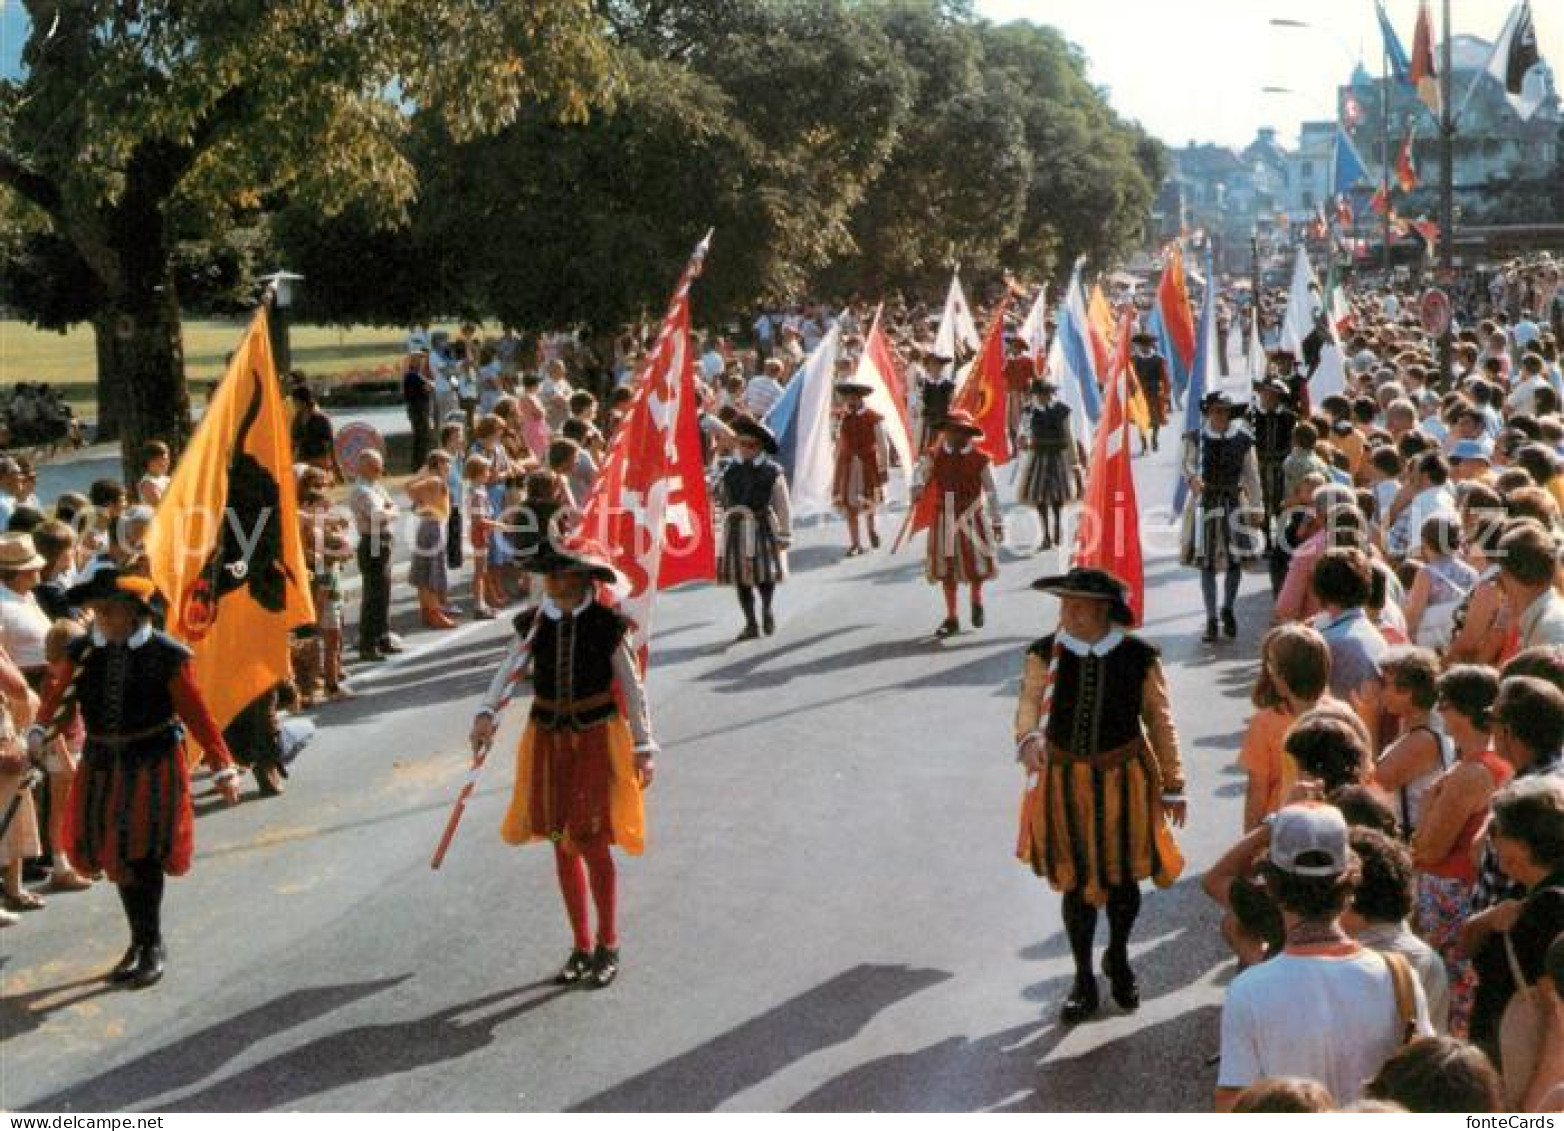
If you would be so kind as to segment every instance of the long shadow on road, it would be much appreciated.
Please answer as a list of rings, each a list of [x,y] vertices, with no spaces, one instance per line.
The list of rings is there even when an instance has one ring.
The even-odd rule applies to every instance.
[[[711,1112],[729,1098],[751,1088],[812,1053],[850,1040],[878,1014],[897,1002],[952,977],[947,971],[867,964],[854,967],[674,1059],[588,1099],[570,1110],[585,1112],[622,1111]]]
[[[199,1083],[257,1043],[401,983],[408,975],[398,977],[293,991],[125,1063],[84,1082],[36,1100],[28,1109],[43,1111],[123,1111],[155,1097]]]

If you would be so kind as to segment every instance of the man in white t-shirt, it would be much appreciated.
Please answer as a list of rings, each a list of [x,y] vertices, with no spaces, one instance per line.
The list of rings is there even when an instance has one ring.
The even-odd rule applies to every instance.
[[[782,381],[783,365],[779,359],[770,359],[765,362],[762,373],[750,379],[744,390],[743,403],[745,409],[755,420],[762,420],[785,392]]]
[[[1358,1100],[1364,1083],[1413,1036],[1433,1035],[1422,986],[1403,957],[1367,949],[1350,937],[1340,921],[1356,886],[1360,866],[1350,849],[1348,827],[1339,810],[1321,803],[1288,805],[1270,818],[1266,885],[1282,910],[1287,933],[1285,952],[1241,973],[1228,988],[1221,1024],[1221,1061],[1215,1098],[1216,1110],[1229,1111],[1243,1090],[1261,1078],[1296,1077],[1318,1081],[1343,1105]]]

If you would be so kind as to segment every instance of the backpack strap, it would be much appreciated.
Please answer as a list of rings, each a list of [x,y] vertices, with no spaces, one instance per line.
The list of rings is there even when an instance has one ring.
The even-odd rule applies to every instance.
[[[1383,951],[1379,952],[1391,975],[1394,991],[1400,1044],[1405,1045],[1417,1037],[1416,1025],[1417,1021],[1415,976],[1407,959],[1402,954]]]

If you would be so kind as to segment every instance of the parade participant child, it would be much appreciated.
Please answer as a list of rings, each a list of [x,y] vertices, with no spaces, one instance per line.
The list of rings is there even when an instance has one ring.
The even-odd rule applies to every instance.
[[[1020,477],[1019,500],[1037,509],[1042,529],[1042,549],[1046,551],[1062,542],[1062,508],[1075,498],[1075,472],[1082,461],[1070,425],[1071,407],[1056,399],[1057,387],[1050,381],[1039,379],[1032,382],[1029,389],[1030,399],[1022,413],[1019,444],[1027,453]]]
[[[418,476],[407,484],[406,490],[418,518],[408,579],[417,590],[422,621],[427,628],[443,630],[455,628],[457,623],[444,612],[448,587],[445,540],[451,505],[448,480],[452,457],[444,448],[437,448],[429,453]]]
[[[989,457],[977,448],[975,440],[984,434],[968,412],[959,410],[949,413],[939,425],[940,440],[921,458],[912,488],[915,505],[928,492],[933,492],[926,550],[926,577],[930,583],[942,586],[946,615],[934,634],[942,639],[960,631],[957,607],[959,585],[969,585],[971,626],[983,628],[985,617],[982,595],[983,583],[997,576],[997,551],[1004,531]]]
[[[875,512],[884,500],[884,487],[889,477],[889,442],[884,428],[882,415],[865,404],[865,399],[874,391],[870,386],[844,380],[836,385],[836,391],[845,403],[836,440],[833,486],[834,503],[844,513],[848,524],[850,544],[846,557],[855,557],[864,553],[859,530],[859,517],[864,517],[870,546],[879,549],[880,541],[875,525]]]
[[[1186,817],[1183,768],[1158,650],[1124,629],[1134,621],[1123,581],[1103,570],[1078,567],[1063,575],[1041,578],[1031,588],[1056,595],[1061,603],[1058,629],[1028,649],[1015,726],[1019,757],[1032,779],[1023,804],[1018,856],[1063,895],[1063,917],[1075,965],[1075,981],[1060,1016],[1069,1025],[1093,1015],[1099,1004],[1092,954],[1099,908],[1106,907],[1110,934],[1102,964],[1116,1002],[1127,1011],[1137,1008],[1140,994],[1128,957],[1129,938],[1140,909],[1140,881],[1150,878],[1159,888],[1171,885],[1182,872],[1183,860],[1166,822],[1182,826]]]
[[[132,935],[131,947],[107,977],[141,989],[162,979],[165,961],[161,914],[165,875],[184,875],[193,855],[193,815],[182,731],[187,728],[200,747],[218,792],[229,805],[238,802],[237,770],[197,685],[189,649],[151,626],[152,583],[105,566],[70,591],[71,602],[92,612],[92,632],[69,645],[65,666],[51,674],[28,744],[35,753],[43,749],[47,727],[77,708],[87,729],[83,756],[71,791],[65,846],[72,860],[87,873],[103,872],[117,885]]]
[[[1205,642],[1218,639],[1217,574],[1225,571],[1221,618],[1222,631],[1230,639],[1236,637],[1237,626],[1234,608],[1242,575],[1242,564],[1259,556],[1261,548],[1262,496],[1253,438],[1233,421],[1237,406],[1221,391],[1208,394],[1200,405],[1206,418],[1203,428],[1184,437],[1183,471],[1191,494],[1183,516],[1181,560],[1200,569],[1206,616]]]
[[[595,598],[595,584],[613,584],[618,575],[597,550],[584,546],[568,550],[555,547],[527,562],[527,569],[544,577],[545,599],[516,618],[517,636],[472,725],[470,738],[475,754],[492,741],[517,663],[529,662],[534,695],[528,722],[518,749],[515,789],[500,830],[505,843],[518,846],[547,838],[553,845],[558,879],[573,937],[573,948],[556,981],[605,988],[617,977],[620,960],[616,918],[616,872],[611,845],[638,856],[644,848],[643,790],[651,784],[656,753],[638,662],[630,642],[628,621]],[[595,936],[588,918],[589,893],[598,919]]]
[[[138,500],[144,505],[156,507],[167,489],[170,479],[171,454],[168,445],[160,441],[150,441],[143,447],[143,461],[144,473],[137,485]]]
[[[779,449],[772,431],[747,416],[737,416],[730,426],[736,438],[736,452],[718,477],[715,502],[720,515],[717,569],[717,583],[735,587],[746,624],[737,639],[745,641],[774,633],[773,599],[776,585],[785,580],[787,571],[786,551],[792,540],[790,498],[783,468],[772,457]],[[755,600],[757,590],[761,600],[761,620],[757,625]]]
[[[491,464],[485,456],[474,454],[466,460],[463,470],[463,479],[465,487],[465,514],[469,544],[473,554],[473,569],[471,586],[474,602],[474,619],[482,620],[493,619],[496,614],[490,606],[491,580],[488,571],[488,545],[494,523],[489,506],[488,483]]]

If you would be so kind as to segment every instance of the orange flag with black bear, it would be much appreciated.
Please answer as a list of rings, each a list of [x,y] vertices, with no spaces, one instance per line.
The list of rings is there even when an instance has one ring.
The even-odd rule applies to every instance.
[[[289,428],[269,343],[265,308],[254,317],[187,448],[180,457],[145,540],[151,577],[167,604],[166,629],[193,650],[196,679],[218,725],[226,727],[240,711],[289,675],[289,638],[292,630],[315,621],[298,518]]]

